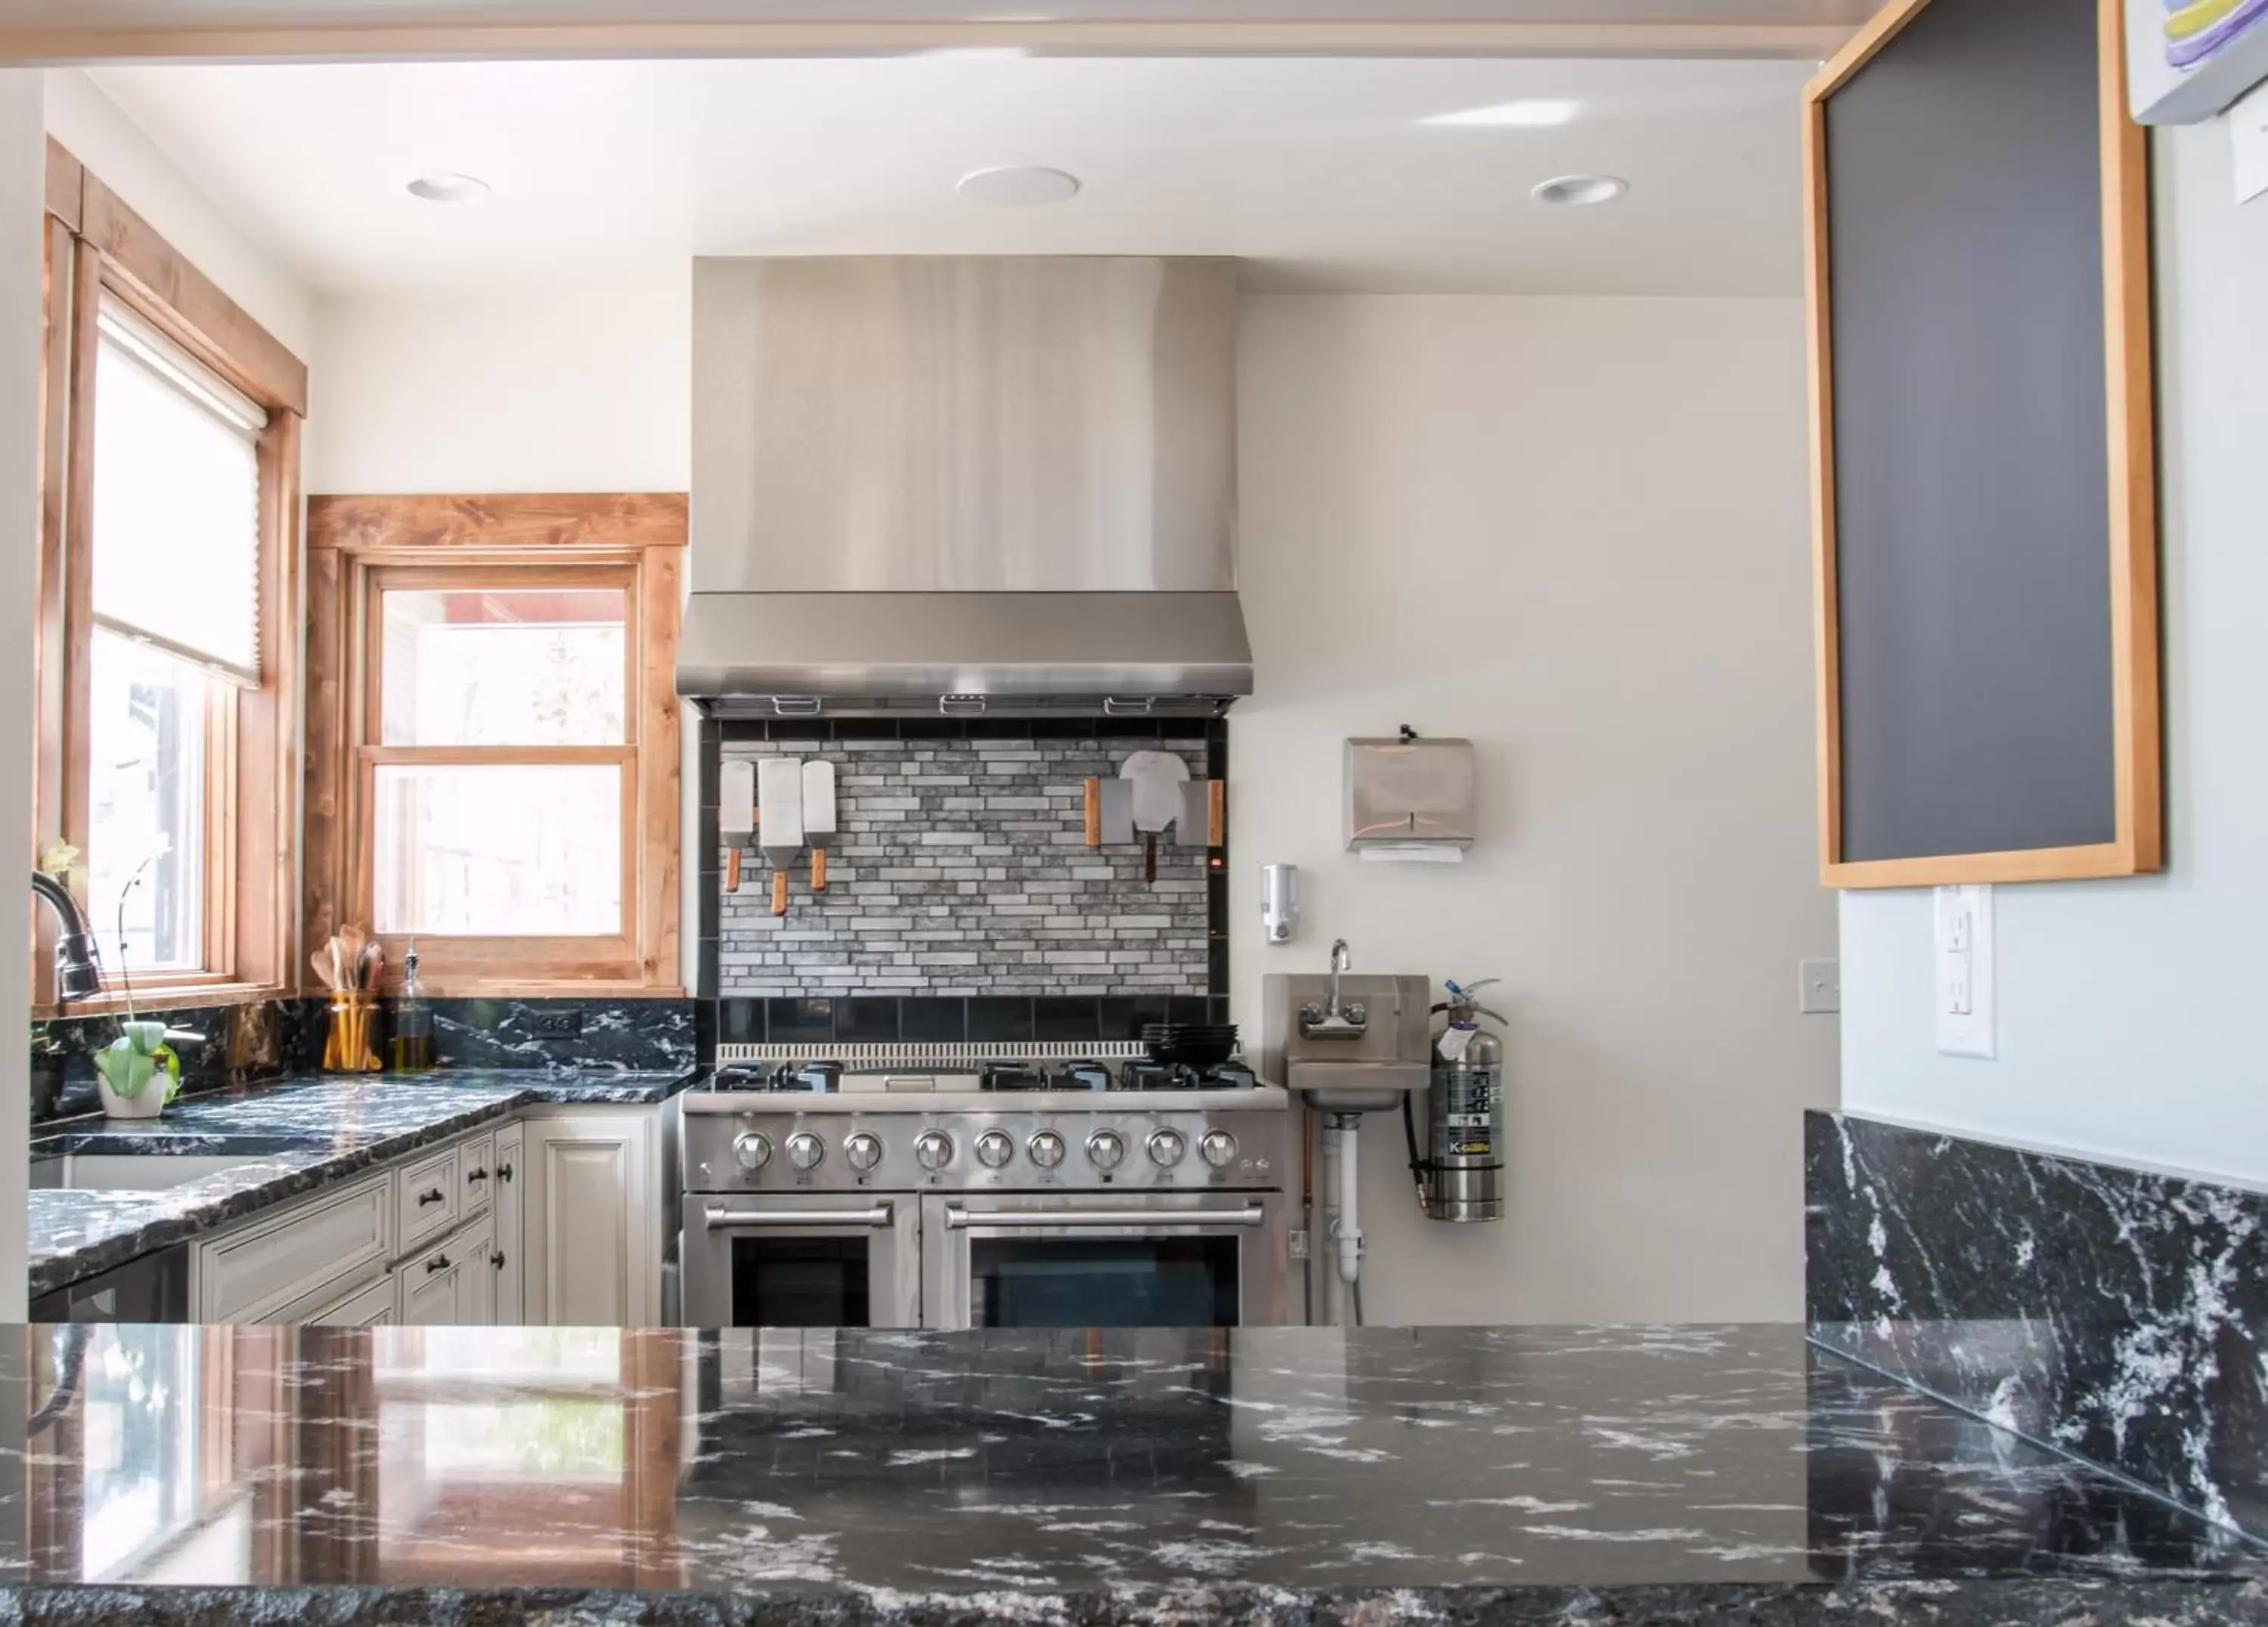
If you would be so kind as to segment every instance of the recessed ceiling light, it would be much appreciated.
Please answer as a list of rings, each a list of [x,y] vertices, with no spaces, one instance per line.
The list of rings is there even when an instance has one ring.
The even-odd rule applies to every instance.
[[[1035,207],[1065,202],[1080,192],[1081,184],[1077,177],[1061,170],[1042,166],[1004,166],[979,170],[963,176],[957,185],[960,194],[970,202],[1012,207]]]
[[[419,177],[408,183],[408,190],[418,199],[438,202],[460,202],[472,201],[488,194],[490,188],[488,183],[475,177],[456,173],[436,173]]]
[[[1533,188],[1530,195],[1537,202],[1550,204],[1576,206],[1599,204],[1619,197],[1628,190],[1628,182],[1618,177],[1602,174],[1574,174],[1548,180]]]
[[[1438,127],[1481,128],[1536,128],[1565,125],[1573,121],[1580,111],[1580,103],[1565,99],[1525,99],[1430,116],[1419,121],[1424,125]]]

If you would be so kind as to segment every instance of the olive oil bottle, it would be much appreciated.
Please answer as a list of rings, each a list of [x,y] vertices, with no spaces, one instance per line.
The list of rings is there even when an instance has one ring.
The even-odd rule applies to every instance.
[[[396,1000],[392,1032],[391,1056],[393,1071],[401,1073],[424,1073],[433,1071],[436,1066],[431,1008],[424,998],[419,970],[419,958],[413,938],[405,957],[401,983]]]

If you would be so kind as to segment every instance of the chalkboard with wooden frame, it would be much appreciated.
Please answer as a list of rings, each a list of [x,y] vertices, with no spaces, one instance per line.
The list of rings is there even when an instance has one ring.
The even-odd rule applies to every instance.
[[[1878,15],[1806,88],[1804,131],[1822,880],[1858,887],[2102,878],[2152,871],[2161,863],[2161,792],[2146,134],[2126,114],[2119,0],[1900,0]]]

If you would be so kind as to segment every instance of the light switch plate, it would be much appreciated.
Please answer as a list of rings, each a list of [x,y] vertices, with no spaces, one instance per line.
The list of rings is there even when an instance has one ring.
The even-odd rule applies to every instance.
[[[1934,903],[1933,993],[1937,1049],[1942,1054],[1990,1060],[1997,1056],[1995,937],[1993,927],[1993,894],[1990,886],[1958,886],[1935,888]]]
[[[1839,1012],[1841,1006],[1839,961],[1832,959],[1804,960],[1800,962],[1799,1012],[1807,1014],[1829,1014]]]
[[[2226,115],[2230,127],[2236,202],[2241,205],[2268,193],[2268,83],[2264,83],[2231,107]]]

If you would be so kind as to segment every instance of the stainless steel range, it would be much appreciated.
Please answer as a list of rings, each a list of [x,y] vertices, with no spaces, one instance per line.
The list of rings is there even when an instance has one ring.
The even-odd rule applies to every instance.
[[[685,1315],[692,1326],[1034,1327],[1250,1325],[1284,1321],[1291,1225],[1289,1096],[1233,1063],[1205,1070],[1160,1067],[1134,1046],[725,1047],[714,1086],[683,1095]]]

